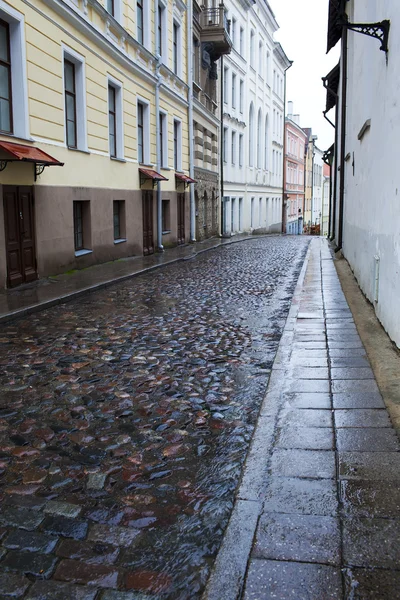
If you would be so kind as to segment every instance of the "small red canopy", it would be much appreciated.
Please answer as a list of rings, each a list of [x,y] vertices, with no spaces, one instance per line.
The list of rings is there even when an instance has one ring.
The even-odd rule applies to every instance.
[[[167,181],[168,179],[154,170],[150,169],[139,168],[139,171],[142,176],[146,179],[151,179],[155,181]]]
[[[181,174],[175,173],[175,178],[180,181],[186,183],[184,184],[196,183],[196,180],[195,180],[188,176],[184,174]]]
[[[48,166],[63,166],[65,163],[60,162],[42,150],[36,147],[4,141],[0,141],[0,149],[12,156],[7,160],[15,161],[19,161],[35,163],[39,165]]]

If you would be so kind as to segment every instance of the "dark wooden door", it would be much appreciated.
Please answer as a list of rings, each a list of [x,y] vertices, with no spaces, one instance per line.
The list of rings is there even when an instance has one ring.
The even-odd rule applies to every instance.
[[[153,226],[153,193],[145,190],[142,194],[142,202],[143,224],[143,251],[144,255],[154,254]]]
[[[178,246],[185,243],[185,193],[178,193],[177,196],[177,240]]]
[[[35,244],[35,237],[33,187],[3,186],[4,215],[6,246],[7,270],[7,283],[9,287],[14,287],[23,283],[32,281],[37,279]]]

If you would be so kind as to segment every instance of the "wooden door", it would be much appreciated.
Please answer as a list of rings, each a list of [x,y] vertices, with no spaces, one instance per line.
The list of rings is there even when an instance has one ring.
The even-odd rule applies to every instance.
[[[4,215],[6,248],[7,272],[7,286],[14,287],[23,283],[35,280],[37,276],[35,246],[35,234],[33,192],[33,187],[3,186]]]
[[[153,193],[145,190],[142,194],[142,203],[143,225],[143,254],[145,255],[154,254],[153,228]]]
[[[177,242],[179,246],[185,243],[185,193],[177,193],[177,216],[178,220],[177,225]]]

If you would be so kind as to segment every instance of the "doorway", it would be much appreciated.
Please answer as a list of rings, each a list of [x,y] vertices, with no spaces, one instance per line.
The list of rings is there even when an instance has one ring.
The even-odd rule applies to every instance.
[[[181,245],[185,243],[185,193],[178,193],[177,196],[177,245]]]
[[[154,253],[154,246],[153,223],[153,192],[149,191],[142,191],[142,204],[143,226],[143,255],[149,255]]]
[[[37,279],[37,274],[35,242],[34,200],[33,187],[11,186],[3,186],[4,217],[6,248],[7,276],[7,287],[14,287]]]

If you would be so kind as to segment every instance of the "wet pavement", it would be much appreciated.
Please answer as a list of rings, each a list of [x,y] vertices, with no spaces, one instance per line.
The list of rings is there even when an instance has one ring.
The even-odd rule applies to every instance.
[[[279,347],[244,471],[235,506],[203,600],[288,600],[398,600],[400,596],[400,444],[379,391],[339,282],[326,240],[315,239],[311,241],[309,259],[302,271]]]
[[[0,461],[2,510],[0,514],[0,598],[143,600],[157,598],[180,600],[200,598],[222,539],[235,499],[235,492],[269,378],[294,289],[309,242],[307,238],[273,236],[233,244],[169,266],[2,326],[0,341]]]

